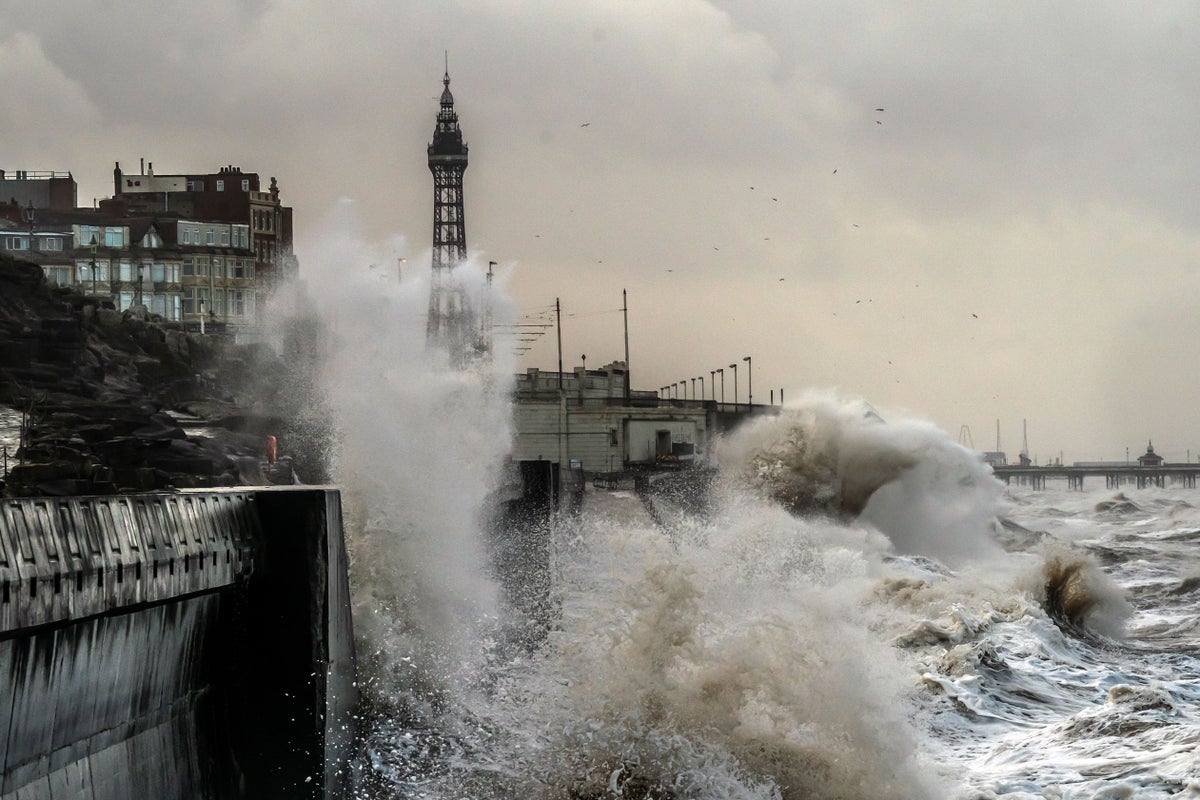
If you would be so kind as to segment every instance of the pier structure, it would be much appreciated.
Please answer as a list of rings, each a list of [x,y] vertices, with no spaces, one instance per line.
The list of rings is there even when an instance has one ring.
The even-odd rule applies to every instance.
[[[427,324],[427,342],[446,348],[455,359],[465,354],[473,332],[473,314],[463,287],[454,274],[454,269],[467,257],[464,207],[463,176],[468,164],[468,149],[458,122],[447,66],[434,135],[428,147],[428,164],[434,181],[434,203],[431,288]]]
[[[993,465],[994,475],[1008,485],[1016,484],[1029,486],[1036,490],[1045,489],[1047,478],[1065,479],[1070,490],[1083,491],[1085,477],[1104,478],[1106,488],[1118,488],[1123,485],[1134,485],[1140,489],[1152,486],[1163,487],[1174,485],[1195,489],[1200,471],[1200,464],[1174,464],[1164,463],[1158,466],[1145,466],[1136,464],[1082,465],[1052,465],[1044,466],[1022,465]]]

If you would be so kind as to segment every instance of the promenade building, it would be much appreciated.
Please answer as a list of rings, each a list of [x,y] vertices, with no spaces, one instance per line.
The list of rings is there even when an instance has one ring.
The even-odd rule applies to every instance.
[[[250,248],[255,254],[254,271],[262,292],[267,292],[280,282],[295,278],[299,268],[293,247],[293,209],[282,204],[277,180],[273,177],[264,191],[257,173],[243,171],[241,167],[228,165],[213,173],[155,175],[152,163],[140,166],[139,174],[126,174],[118,161],[114,168],[114,202],[128,214],[173,213],[184,219],[243,224],[250,226]]]
[[[242,339],[256,337],[266,296],[278,282],[294,277],[299,269],[292,247],[292,210],[281,204],[277,182],[272,178],[268,191],[260,191],[259,176],[232,166],[204,175],[154,175],[152,164],[136,175],[124,175],[118,163],[114,172],[114,196],[98,201],[93,209],[74,207],[76,188],[70,173],[2,171],[0,202],[0,251],[41,266],[49,283],[75,287],[86,294],[109,295],[118,311],[144,304],[149,312],[191,328],[223,331]]]

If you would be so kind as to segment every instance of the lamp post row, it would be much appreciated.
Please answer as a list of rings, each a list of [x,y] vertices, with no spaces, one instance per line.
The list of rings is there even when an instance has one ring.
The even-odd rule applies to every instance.
[[[690,379],[692,399],[696,400],[696,381],[700,381],[701,400],[706,400],[705,391],[704,376],[700,375],[689,379],[687,378],[660,388],[660,394],[665,394],[670,398],[679,398],[679,391],[683,392],[683,399],[687,399],[687,386]],[[726,368],[710,370],[710,386],[712,391],[713,399],[717,400],[717,376],[720,375],[720,402],[724,404],[724,373]],[[753,401],[752,374],[752,356],[745,356],[741,360],[746,363],[747,374],[748,394],[747,404],[752,407]],[[738,406],[737,361],[727,366],[733,372],[734,387],[734,405]]]

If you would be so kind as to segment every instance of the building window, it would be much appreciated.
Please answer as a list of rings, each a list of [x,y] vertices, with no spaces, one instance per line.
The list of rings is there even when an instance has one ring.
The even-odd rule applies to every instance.
[[[7,238],[7,249],[16,251],[17,250],[29,250],[29,241],[28,237],[22,236],[11,236]]]
[[[239,279],[244,278],[246,273],[245,262],[243,259],[232,259],[230,263],[233,271],[231,277]]]
[[[216,182],[216,192],[224,192],[224,180],[218,179]]]
[[[183,275],[186,277],[195,275],[194,261],[192,257],[185,257],[183,260]]]
[[[250,191],[250,183],[249,179],[242,179],[241,184],[241,189],[244,193]]]
[[[151,273],[152,281],[156,283],[163,283],[166,279],[164,264],[160,263],[153,263]]]
[[[214,230],[210,228],[211,229],[206,230],[206,234],[205,237],[207,245],[213,245],[215,242],[215,235]]]
[[[78,228],[77,238],[75,244],[76,248],[81,248],[91,246],[102,241],[100,230],[99,226],[80,225]]]
[[[38,241],[38,248],[44,251],[62,251],[63,247],[62,239],[57,237],[40,237]]]
[[[203,277],[207,277],[209,273],[209,263],[207,258],[196,258],[195,264],[196,270],[195,275]]]
[[[166,273],[166,281],[169,283],[180,283],[180,264],[176,263],[169,263],[165,265]]]
[[[191,245],[191,232],[189,228],[183,226],[182,233],[182,244],[187,245]]]
[[[181,320],[181,297],[177,294],[173,294],[169,296],[170,304],[168,310],[168,317],[170,320],[177,321]]]
[[[63,286],[70,284],[70,268],[65,266],[55,266],[53,267],[43,267],[48,284]]]
[[[221,246],[229,246],[230,242],[230,231],[223,229],[221,233]]]
[[[104,230],[104,246],[109,247],[120,248],[125,246],[125,229],[120,227],[106,227]]]
[[[212,276],[215,278],[224,278],[224,269],[223,260],[217,256],[212,259]]]
[[[119,262],[118,271],[118,281],[131,282],[135,279],[134,278],[132,261],[123,259]]]
[[[188,179],[187,184],[187,190],[190,192],[202,192],[204,189],[203,180]]]
[[[213,313],[219,318],[224,316],[223,306],[224,292],[222,289],[213,289]]]
[[[184,314],[190,314],[195,313],[194,298],[194,290],[190,287],[184,287],[182,291],[182,306]]]
[[[118,300],[118,310],[123,311],[128,309],[133,306],[134,300],[134,293],[129,291],[123,291],[119,293]]]

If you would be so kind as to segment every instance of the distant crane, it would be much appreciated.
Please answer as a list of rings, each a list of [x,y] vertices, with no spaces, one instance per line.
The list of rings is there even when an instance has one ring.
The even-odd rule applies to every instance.
[[[960,427],[959,438],[959,444],[972,450],[975,449],[969,425],[964,424]]]

